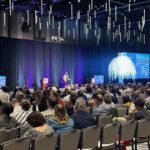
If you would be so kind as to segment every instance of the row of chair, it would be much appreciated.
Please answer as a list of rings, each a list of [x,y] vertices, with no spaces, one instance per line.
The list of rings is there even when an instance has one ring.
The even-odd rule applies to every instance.
[[[137,143],[140,142],[148,142],[148,148],[150,149],[149,139],[150,133],[150,121],[148,120],[140,120],[142,121],[134,122],[128,122],[124,124],[120,124],[116,123],[109,124],[103,127],[98,126],[94,126],[86,128],[80,131],[81,130],[73,130],[69,132],[61,134],[59,136],[54,134],[41,137],[34,139],[16,139],[11,141],[5,142],[1,144],[1,150],[28,150],[30,146],[31,150],[43,150],[41,149],[48,150],[77,150],[78,148],[81,150],[86,148],[99,149],[97,148],[104,149],[111,149],[113,148],[121,150],[123,146],[123,141],[131,141],[132,150],[133,149],[137,150]],[[100,145],[98,145],[98,144],[100,140]]]

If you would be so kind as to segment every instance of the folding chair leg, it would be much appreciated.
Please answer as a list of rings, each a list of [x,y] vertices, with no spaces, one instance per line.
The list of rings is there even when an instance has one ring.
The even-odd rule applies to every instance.
[[[150,142],[148,140],[148,149],[150,150]]]

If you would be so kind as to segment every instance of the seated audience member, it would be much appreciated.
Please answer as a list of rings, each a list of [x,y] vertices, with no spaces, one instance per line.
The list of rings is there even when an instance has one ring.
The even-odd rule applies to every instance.
[[[49,90],[45,90],[44,89],[42,98],[38,106],[40,112],[45,111],[47,108],[47,102],[49,98],[50,94],[50,91]]]
[[[146,88],[145,95],[146,93],[145,102],[146,104],[150,104],[150,88],[148,88],[147,90]]]
[[[129,96],[127,95],[125,96],[123,96],[123,102],[122,107],[130,108],[131,104],[133,104],[133,103]]]
[[[21,91],[17,91],[19,92],[16,92],[15,97],[19,102],[20,104],[22,100],[25,99],[26,99],[26,95]]]
[[[5,129],[9,129],[14,127],[14,128],[18,126],[16,125],[18,125],[16,120],[12,117],[10,117],[10,115],[13,111],[14,108],[13,108],[12,104],[8,103],[4,103],[1,107],[0,116],[0,129],[5,128]]]
[[[144,107],[145,105],[145,101],[141,98],[137,98],[139,99],[135,100],[134,105],[135,103],[136,111],[134,114],[134,120],[135,120],[150,119],[150,112],[146,111]]]
[[[97,107],[99,108],[95,108],[93,111],[93,113],[95,116],[110,115],[111,115],[111,112],[112,108],[116,107],[115,106],[112,102],[112,96],[109,94],[105,94],[104,97],[104,103],[100,102],[102,103]]]
[[[31,114],[31,113],[30,109],[31,105],[30,101],[26,99],[24,99],[23,101],[22,99],[21,106],[22,110],[15,114],[14,117],[20,126],[21,125],[27,125],[27,124],[26,120],[29,114]]]
[[[76,101],[75,105],[76,111],[76,113],[70,117],[74,120],[75,125],[74,128],[77,129],[81,129],[91,126],[96,125],[97,122],[96,121],[95,117],[93,115],[86,112],[86,103],[84,99],[82,98],[78,98]]]
[[[0,99],[1,103],[6,103],[10,102],[9,89],[9,87],[5,86],[4,88],[3,86],[1,90],[0,88]]]
[[[74,121],[70,118],[69,118],[65,108],[63,105],[59,104],[57,106],[56,104],[54,111],[55,109],[55,114],[54,118],[49,119],[48,122],[49,125],[52,126],[56,133],[59,134],[72,130],[72,129],[74,126]]]
[[[48,135],[54,133],[54,132],[53,128],[46,123],[46,120],[45,120],[43,115],[39,112],[33,112],[27,117],[27,121],[28,123],[32,128],[27,131],[23,136],[25,138],[36,138],[41,136]]]
[[[54,96],[57,100],[57,104],[59,104],[64,105],[64,101],[60,98],[59,93],[56,91],[52,91],[52,96]]]
[[[15,117],[18,113],[22,111],[21,104],[20,106],[20,101],[14,98],[11,103],[12,103],[13,108],[14,107],[13,113],[10,115],[15,118]]]
[[[88,101],[87,97],[84,92],[83,93],[84,88],[80,88],[82,89],[78,90],[77,94],[78,98],[83,98],[85,100],[86,104],[87,105],[88,105]]]
[[[54,109],[57,104],[57,99],[53,96],[51,96],[47,101],[47,109],[45,111],[41,112],[45,118],[47,120],[48,120],[53,117],[54,117]]]
[[[74,114],[75,110],[74,106],[71,101],[69,101],[65,103],[65,107],[68,115],[70,116]]]

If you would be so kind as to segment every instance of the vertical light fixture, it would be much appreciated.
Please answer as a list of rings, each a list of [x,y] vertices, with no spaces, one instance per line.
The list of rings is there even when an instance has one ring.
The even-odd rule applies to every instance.
[[[34,14],[35,18],[35,24],[39,23],[38,22],[38,20],[37,11],[35,9],[35,16]]]
[[[43,0],[41,0],[41,15],[43,15]]]
[[[4,25],[5,28],[6,26],[6,14],[5,11],[3,15],[4,22],[3,26]]]
[[[71,2],[71,20],[73,20],[73,4]]]
[[[9,13],[11,17],[12,14],[12,0],[9,0]]]
[[[27,23],[29,26],[30,22],[29,10],[27,10]]]

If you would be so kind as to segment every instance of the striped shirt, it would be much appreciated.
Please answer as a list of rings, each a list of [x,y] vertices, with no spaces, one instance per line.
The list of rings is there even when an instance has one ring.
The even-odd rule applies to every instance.
[[[18,123],[18,124],[23,125],[27,125],[28,124],[26,120],[28,116],[31,112],[32,111],[28,111],[22,110],[19,112],[14,114],[13,116],[16,120]]]

